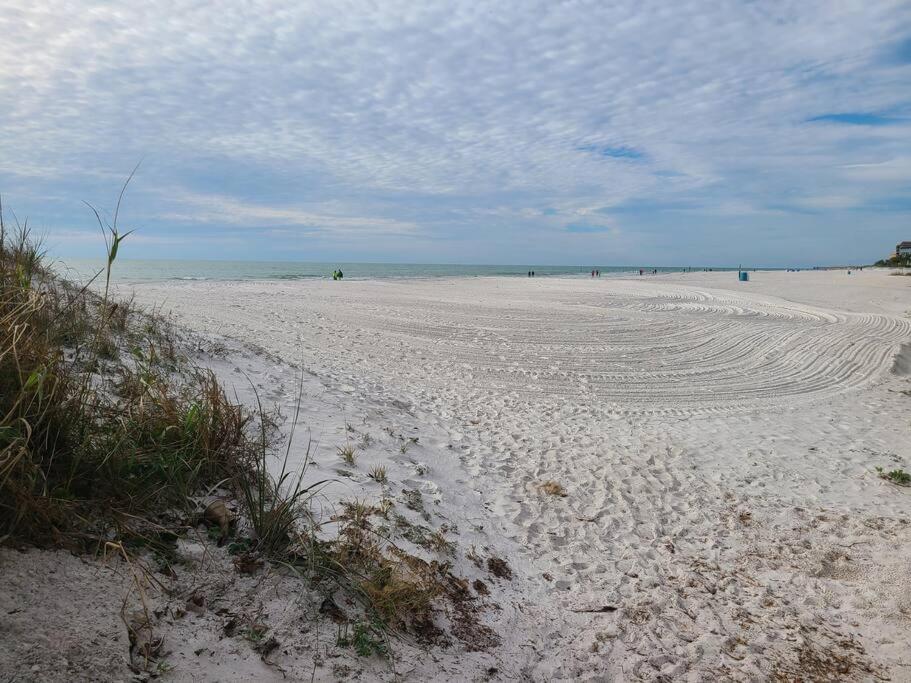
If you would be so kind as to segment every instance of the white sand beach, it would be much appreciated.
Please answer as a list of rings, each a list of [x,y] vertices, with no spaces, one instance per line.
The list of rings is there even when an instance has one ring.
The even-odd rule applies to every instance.
[[[911,680],[911,0],[676,2],[598,1],[384,2],[2,0],[0,82],[7,96],[0,126],[0,683],[373,683],[812,683]]]
[[[868,269],[862,272],[756,272],[743,284],[730,272],[623,278],[482,278],[403,280],[260,282],[172,282],[120,287],[119,293],[174,315],[178,323],[241,352],[209,360],[249,400],[246,372],[266,401],[292,408],[299,365],[308,371],[301,424],[317,442],[312,478],[331,473],[340,465],[335,446],[359,438],[359,461],[329,496],[377,498],[381,487],[365,475],[370,465],[387,465],[392,491],[419,490],[436,526],[444,519],[458,548],[454,571],[469,578],[484,575],[468,558],[475,553],[507,558],[513,578],[491,580],[490,608],[483,616],[502,642],[477,653],[460,644],[428,658],[411,649],[397,664],[399,679],[584,680],[815,680],[813,671],[843,680],[911,680],[911,491],[879,478],[874,467],[911,469],[911,322],[911,280]],[[557,482],[566,495],[550,495],[540,485]]]

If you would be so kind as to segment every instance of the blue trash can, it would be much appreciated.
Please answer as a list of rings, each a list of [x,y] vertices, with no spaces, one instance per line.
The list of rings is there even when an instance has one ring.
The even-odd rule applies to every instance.
[[[740,271],[742,272],[739,272],[739,281],[744,282],[745,282],[749,281],[749,273],[744,271]]]

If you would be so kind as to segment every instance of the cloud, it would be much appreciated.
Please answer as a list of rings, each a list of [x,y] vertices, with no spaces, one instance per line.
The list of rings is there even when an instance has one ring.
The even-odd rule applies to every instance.
[[[615,235],[619,234],[617,228],[607,225],[579,224],[571,224],[566,227],[566,232],[580,234],[605,233],[611,233]]]
[[[259,227],[282,226],[299,226],[315,232],[327,232],[337,235],[343,234],[374,235],[383,234],[412,235],[418,231],[418,226],[411,222],[372,216],[345,215],[338,213],[316,212],[293,206],[271,206],[240,201],[229,196],[209,194],[197,194],[184,191],[175,191],[169,198],[186,209],[182,212],[165,213],[162,218],[181,223],[212,223],[224,226]]]
[[[842,124],[866,126],[879,126],[890,125],[908,122],[905,119],[883,116],[871,113],[834,113],[815,116],[806,120],[811,123],[816,122],[824,122]]]
[[[911,156],[904,156],[877,162],[867,163],[845,164],[840,167],[843,171],[844,175],[854,181],[880,184],[892,182],[911,182]]]
[[[0,110],[0,191],[28,212],[63,230],[79,219],[80,201],[114,193],[121,177],[141,158],[146,160],[130,192],[127,210],[147,231],[224,231],[239,239],[245,229],[293,230],[303,240],[332,238],[343,256],[346,245],[363,251],[388,239],[421,236],[404,256],[447,260],[439,244],[473,240],[485,258],[508,258],[508,244],[521,234],[533,240],[541,258],[589,259],[583,244],[565,248],[566,228],[607,207],[640,207],[615,213],[624,232],[687,229],[666,223],[667,207],[684,205],[702,216],[761,216],[771,206],[799,206],[802,197],[832,217],[877,193],[897,192],[911,181],[909,120],[911,79],[907,56],[911,6],[904,2],[834,3],[823,0],[777,3],[642,2],[460,2],[256,0],[232,7],[181,0],[116,5],[86,0],[7,0],[0,11],[0,89],[9,94]],[[760,225],[752,239],[784,252],[788,245]],[[814,223],[815,239],[827,239],[841,222]],[[682,246],[696,255],[713,249],[714,240]]]

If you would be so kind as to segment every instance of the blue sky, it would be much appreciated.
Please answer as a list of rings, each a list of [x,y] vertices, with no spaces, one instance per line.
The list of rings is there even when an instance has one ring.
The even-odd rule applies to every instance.
[[[162,0],[152,3],[7,0],[0,9],[0,189],[5,205],[44,233],[53,252],[63,257],[97,256],[102,242],[84,201],[112,210],[121,180],[142,159],[122,212],[123,227],[138,229],[123,246],[123,257],[500,263],[705,264],[801,265],[871,261],[911,234],[911,5],[907,1],[659,2],[622,1],[320,2],[254,0],[243,5]]]

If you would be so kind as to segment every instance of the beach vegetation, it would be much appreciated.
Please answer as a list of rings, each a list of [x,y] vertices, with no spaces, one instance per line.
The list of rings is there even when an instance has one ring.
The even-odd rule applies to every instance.
[[[444,595],[448,566],[433,562],[429,563],[405,552],[373,526],[371,516],[383,514],[379,508],[356,501],[343,505],[343,512],[334,518],[339,525],[336,538],[332,543],[318,545],[318,575],[333,578],[341,585],[360,598],[374,622],[393,629],[412,629],[430,618],[435,599]]]
[[[351,647],[359,656],[364,657],[376,656],[385,657],[389,652],[386,640],[386,635],[381,624],[363,621],[357,621],[352,624],[346,623],[340,624],[338,628],[337,643],[338,647]]]
[[[213,541],[226,545],[239,573],[252,573],[267,560],[314,579],[315,584],[341,588],[361,604],[367,621],[355,626],[350,639],[358,653],[385,654],[388,650],[387,631],[411,629],[429,633],[435,601],[450,596],[453,578],[446,563],[430,562],[408,554],[372,527],[371,516],[387,516],[394,503],[385,497],[379,506],[351,503],[336,520],[337,531],[323,533],[327,522],[314,516],[314,499],[329,481],[308,479],[309,443],[299,469],[291,469],[291,446],[300,412],[301,390],[282,453],[272,433],[275,424],[258,399],[250,409],[231,399],[211,371],[193,365],[182,352],[173,327],[159,317],[110,298],[112,272],[128,233],[118,227],[119,202],[110,225],[93,209],[106,236],[105,266],[87,284],[77,285],[55,276],[38,241],[33,240],[26,222],[8,231],[0,210],[0,545],[62,547],[101,554],[115,547],[127,563],[146,551],[166,564],[173,563],[178,539],[205,523]],[[253,643],[265,641],[266,630],[254,619],[243,633]],[[441,534],[427,533],[427,545],[442,550],[452,547]],[[354,466],[357,451],[349,444],[337,450],[346,464]],[[405,504],[423,513],[420,492],[410,491]],[[370,476],[385,483],[385,467],[376,466]],[[276,454],[281,464],[277,477],[272,466]]]
[[[879,477],[897,485],[904,486],[911,486],[911,474],[900,468],[898,468],[888,471],[881,467],[875,467]]]
[[[343,446],[337,447],[337,452],[339,456],[348,466],[355,466],[357,452],[355,448],[348,443]]]
[[[387,482],[387,471],[385,466],[378,465],[375,466],[369,471],[368,476],[373,479],[377,482],[383,484]]]
[[[0,542],[22,542],[99,548],[114,538],[154,546],[174,537],[160,522],[175,510],[184,512],[178,526],[188,526],[195,496],[218,482],[230,479],[248,455],[248,414],[229,400],[211,372],[183,363],[175,373],[173,348],[147,332],[140,322],[145,316],[124,303],[109,301],[111,272],[126,235],[118,226],[119,201],[111,224],[93,210],[105,235],[106,252],[105,267],[83,287],[55,277],[40,246],[24,223],[8,230],[5,221],[0,221]],[[102,275],[101,295],[89,288]]]
[[[911,267],[911,255],[907,254],[900,254],[902,255],[893,254],[890,257],[876,261],[873,265],[876,267],[899,267],[903,268],[907,267]]]
[[[508,563],[504,559],[494,556],[492,556],[487,559],[487,569],[494,577],[511,580],[513,575],[512,570]]]

